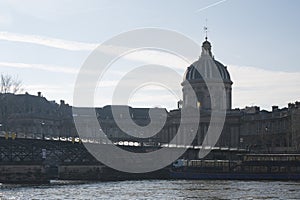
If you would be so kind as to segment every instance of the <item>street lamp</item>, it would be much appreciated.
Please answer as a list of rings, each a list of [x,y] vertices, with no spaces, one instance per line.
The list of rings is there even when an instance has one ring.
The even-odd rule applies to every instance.
[[[3,134],[2,131],[2,126],[3,126],[1,122],[0,124],[0,128],[1,136]]]
[[[42,135],[42,140],[44,140],[44,127],[45,123],[43,122],[41,122],[41,129],[42,127],[41,131]]]

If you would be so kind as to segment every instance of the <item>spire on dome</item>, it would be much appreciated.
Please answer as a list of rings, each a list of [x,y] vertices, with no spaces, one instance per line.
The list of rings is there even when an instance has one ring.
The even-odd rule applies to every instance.
[[[207,18],[206,19],[206,25],[204,27],[205,35],[205,39],[207,42],[208,36],[208,31]]]
[[[204,49],[211,57],[213,57],[212,54],[211,49],[211,45],[209,41],[208,40],[208,33],[207,18],[206,20],[206,26],[204,26],[205,36],[205,40],[202,44],[202,54],[204,53]]]
[[[204,26],[205,35],[205,39],[207,42],[208,36],[207,38],[208,28],[207,26]]]

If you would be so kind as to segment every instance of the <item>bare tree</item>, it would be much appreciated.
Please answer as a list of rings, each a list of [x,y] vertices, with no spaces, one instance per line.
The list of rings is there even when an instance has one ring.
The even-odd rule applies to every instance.
[[[19,77],[12,77],[11,75],[7,75],[1,74],[0,92],[3,93],[11,93],[15,94],[23,91],[22,85],[22,81],[17,78]]]

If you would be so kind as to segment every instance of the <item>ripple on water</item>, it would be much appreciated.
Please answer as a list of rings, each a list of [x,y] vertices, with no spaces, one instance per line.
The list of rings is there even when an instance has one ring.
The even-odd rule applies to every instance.
[[[185,199],[189,198],[200,199],[270,199],[298,199],[300,196],[300,182],[258,181],[211,181],[173,180],[146,180],[144,181],[130,181],[108,182],[81,182],[59,181],[54,181],[47,185],[28,186],[20,185],[0,185],[0,199],[10,199],[15,200],[22,199],[97,199]]]

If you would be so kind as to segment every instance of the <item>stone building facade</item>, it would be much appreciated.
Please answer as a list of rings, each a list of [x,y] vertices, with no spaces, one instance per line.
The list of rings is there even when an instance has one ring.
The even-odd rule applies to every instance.
[[[245,147],[258,151],[271,152],[299,152],[300,148],[300,142],[299,138],[300,134],[300,120],[299,116],[300,112],[300,102],[293,103],[289,104],[287,108],[280,109],[274,105],[271,112],[263,110],[261,112],[258,107],[247,108],[240,111],[242,114],[241,119],[240,146]]]
[[[74,126],[72,115],[72,110],[70,106],[62,101],[58,104],[53,101],[49,101],[44,97],[42,97],[40,91],[37,96],[26,93],[17,95],[8,93],[4,94],[0,94],[0,127],[2,132],[10,132],[17,133],[19,136],[31,138],[41,138],[45,136],[51,136],[55,137],[64,136],[72,136],[76,135],[76,130]]]

